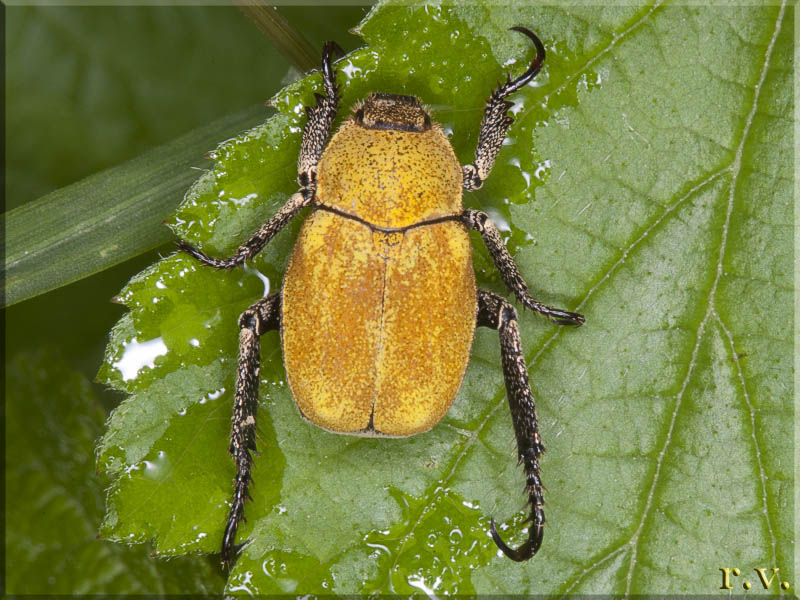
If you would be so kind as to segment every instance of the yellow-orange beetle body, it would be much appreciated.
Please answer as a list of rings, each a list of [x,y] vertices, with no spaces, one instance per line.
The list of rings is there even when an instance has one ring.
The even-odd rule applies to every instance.
[[[414,98],[372,96],[357,115],[345,122],[329,143],[318,165],[316,197],[320,207],[303,223],[283,285],[282,341],[288,384],[302,414],[313,423],[331,431],[367,435],[406,436],[428,430],[442,418],[454,400],[467,366],[475,324],[476,292],[468,232],[461,222],[431,220],[462,215],[461,167],[442,128],[424,120],[425,111]],[[368,129],[373,106],[383,108],[395,122],[415,129]]]
[[[486,103],[473,164],[461,166],[445,133],[415,96],[371,93],[328,141],[339,102],[332,60],[334,43],[325,44],[322,66],[325,95],[317,94],[317,105],[308,108],[298,165],[299,191],[228,259],[212,258],[183,241],[178,246],[205,264],[224,269],[236,267],[255,254],[303,208],[311,209],[297,239],[281,291],[259,300],[240,315],[239,353],[230,447],[237,469],[233,498],[222,542],[222,562],[231,565],[239,549],[234,540],[248,498],[258,402],[259,338],[267,330],[280,330],[288,383],[300,412],[310,422],[332,432],[376,436],[408,436],[428,430],[441,420],[455,398],[466,370],[476,325],[499,331],[504,377],[517,442],[519,462],[524,466],[531,510],[528,540],[516,550],[506,546],[491,522],[491,533],[500,550],[515,561],[527,560],[540,548],[544,529],[543,494],[538,462],[543,450],[514,307],[501,296],[475,287],[468,230],[479,231],[506,284],[522,304],[560,324],[581,325],[582,315],[546,306],[530,297],[527,285],[487,213],[462,208],[462,190],[478,189],[490,172],[512,120],[506,98],[529,82],[540,70],[546,53],[540,40],[526,28],[514,27],[532,40],[538,53],[526,73],[497,87]]]

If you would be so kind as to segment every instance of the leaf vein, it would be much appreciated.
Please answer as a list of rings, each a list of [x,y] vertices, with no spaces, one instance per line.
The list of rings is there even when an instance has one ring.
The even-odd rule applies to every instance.
[[[707,310],[698,328],[696,341],[685,377],[676,398],[676,402],[663,446],[659,454],[653,478],[639,525],[630,540],[632,549],[626,581],[625,597],[630,595],[634,571],[636,566],[639,540],[641,532],[650,513],[656,489],[660,482],[660,476],[664,458],[671,444],[673,431],[686,389],[695,369],[697,358],[707,324],[712,317],[719,320],[715,307],[716,292],[723,272],[724,258],[726,254],[731,215],[733,211],[737,179],[741,169],[743,150],[757,110],[759,97],[766,75],[776,40],[781,28],[785,7],[785,0],[783,0],[773,32],[772,36],[767,48],[750,110],[747,116],[738,147],[733,162],[727,170],[732,171],[732,183],[729,190],[725,220],[723,227],[715,277],[714,281],[708,295]],[[773,560],[776,555],[776,539],[767,507],[765,476],[761,462],[756,438],[754,438],[759,457],[760,472],[767,524],[772,544]]]

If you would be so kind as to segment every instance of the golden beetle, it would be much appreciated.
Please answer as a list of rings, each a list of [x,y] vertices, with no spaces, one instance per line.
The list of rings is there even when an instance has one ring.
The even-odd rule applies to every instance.
[[[322,64],[325,95],[316,94],[316,106],[308,107],[298,163],[299,191],[228,259],[211,258],[183,241],[178,246],[207,265],[222,269],[237,267],[253,256],[303,208],[311,208],[294,248],[281,291],[260,299],[240,315],[239,353],[230,447],[237,469],[233,497],[222,544],[222,562],[230,565],[241,547],[234,540],[248,494],[255,441],[259,364],[259,337],[269,330],[280,330],[288,384],[303,418],[331,432],[367,436],[400,437],[427,431],[440,421],[455,398],[467,366],[475,326],[485,326],[499,331],[505,384],[531,508],[529,538],[518,550],[506,546],[491,521],[491,535],[500,549],[514,561],[532,558],[541,545],[545,520],[538,460],[543,450],[514,307],[502,297],[486,290],[476,290],[468,230],[478,230],[506,284],[522,304],[559,324],[580,325],[585,321],[582,315],[548,307],[532,298],[496,227],[484,212],[462,208],[462,190],[477,190],[489,174],[512,120],[506,98],[529,82],[540,70],[546,54],[540,39],[524,27],[512,27],[532,40],[538,53],[526,72],[496,88],[486,103],[473,164],[460,166],[446,134],[416,97],[375,93],[359,103],[326,145],[340,99],[331,58],[337,44],[325,43]]]

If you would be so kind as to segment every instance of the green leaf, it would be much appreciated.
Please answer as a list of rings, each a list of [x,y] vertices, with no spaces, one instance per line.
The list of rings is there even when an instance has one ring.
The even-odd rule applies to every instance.
[[[103,515],[103,483],[95,471],[92,452],[94,441],[101,430],[105,414],[98,402],[87,379],[70,368],[56,350],[48,349],[40,352],[17,354],[7,367],[9,373],[5,420],[7,425],[6,484],[6,591],[11,595],[106,594],[136,594],[219,593],[223,584],[217,568],[201,557],[185,557],[169,563],[154,561],[145,546],[131,547],[97,540],[97,526]]]
[[[779,567],[781,579],[793,583],[793,497],[792,398],[792,55],[794,7],[504,7],[469,4],[444,7],[379,6],[358,28],[368,46],[337,63],[345,108],[372,90],[418,95],[448,130],[460,161],[471,162],[484,100],[507,69],[516,74],[532,59],[530,43],[507,28],[523,23],[541,35],[549,54],[541,77],[513,97],[515,124],[484,189],[465,196],[465,205],[488,210],[507,232],[509,245],[538,299],[587,315],[582,329],[559,329],[529,313],[520,318],[546,454],[542,462],[547,519],[544,545],[535,559],[520,565],[500,556],[486,532],[493,516],[514,545],[524,540],[523,475],[515,466],[513,434],[505,399],[496,332],[478,329],[466,378],[449,415],[431,432],[398,441],[334,436],[302,421],[286,388],[278,334],[263,335],[258,449],[248,521],[239,532],[251,540],[229,576],[228,593],[375,593],[697,594],[719,589],[720,567]],[[100,377],[132,395],[114,413],[99,448],[99,463],[114,476],[103,534],[114,540],[154,539],[158,553],[218,552],[235,468],[226,453],[236,358],[236,319],[242,310],[280,282],[297,228],[296,222],[244,269],[223,273],[201,267],[187,255],[173,255],[134,278],[119,296],[131,310],[114,329]],[[295,192],[295,164],[304,112],[321,83],[317,72],[272,99],[280,114],[215,151],[216,167],[197,182],[171,224],[178,234],[213,255],[227,255]],[[475,238],[478,285],[503,290],[479,239]]]

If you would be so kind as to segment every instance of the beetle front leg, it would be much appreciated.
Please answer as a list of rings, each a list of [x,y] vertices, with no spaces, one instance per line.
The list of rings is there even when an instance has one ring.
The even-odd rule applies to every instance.
[[[256,417],[258,402],[258,389],[260,366],[260,336],[267,331],[280,329],[281,293],[275,293],[258,301],[241,314],[239,321],[240,333],[237,377],[235,386],[231,436],[229,451],[236,465],[237,473],[234,485],[234,492],[221,547],[222,561],[223,565],[232,565],[242,545],[235,545],[236,532],[240,521],[244,520],[244,507],[246,499],[250,498],[248,488],[251,481],[252,456],[250,451],[255,451]]]
[[[536,76],[542,67],[545,57],[545,48],[537,36],[527,29],[522,27],[512,27],[511,30],[519,31],[531,39],[536,47],[537,54],[527,71],[513,81],[508,74],[506,83],[494,90],[486,103],[485,109],[479,132],[474,164],[469,164],[462,167],[463,183],[464,189],[468,191],[479,189],[491,171],[507,132],[514,119],[506,113],[513,104],[505,100],[508,96],[522,88]]]
[[[506,556],[516,561],[525,561],[535,555],[542,543],[545,518],[543,508],[543,488],[539,474],[539,459],[544,451],[538,428],[533,396],[530,389],[526,363],[522,349],[516,311],[513,306],[500,296],[489,291],[478,290],[477,325],[494,329],[499,331],[504,380],[517,443],[519,465],[523,463],[526,477],[526,490],[531,508],[529,534],[529,540],[517,549],[512,549],[500,538],[492,519],[490,528],[493,539]]]
[[[470,209],[463,211],[462,220],[467,227],[480,233],[498,270],[507,286],[525,307],[544,315],[556,324],[580,326],[585,320],[583,315],[547,306],[531,297],[526,283],[520,272],[518,267],[508,251],[496,226],[485,212]]]
[[[323,46],[322,65],[322,70],[325,95],[315,93],[316,105],[312,107],[306,106],[307,121],[304,127],[298,163],[298,183],[305,188],[314,188],[316,184],[316,167],[326,144],[338,107],[339,98],[338,89],[335,78],[336,74],[332,64],[332,56],[334,51],[341,55],[345,54],[336,42],[329,41]]]

